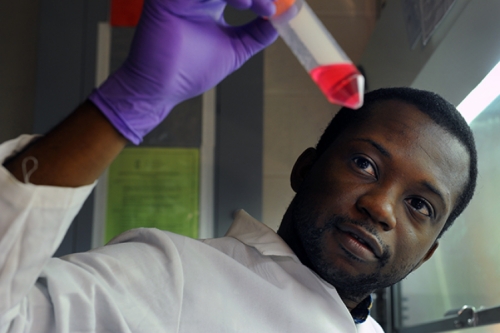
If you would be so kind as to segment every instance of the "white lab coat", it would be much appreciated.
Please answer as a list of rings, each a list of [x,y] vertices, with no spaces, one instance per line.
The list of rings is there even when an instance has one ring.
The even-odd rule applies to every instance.
[[[50,258],[60,243],[69,225],[94,186],[85,186],[77,189],[30,185],[18,182],[5,169],[0,168],[0,297],[0,332],[54,332],[58,333],[79,332],[281,332],[383,332],[370,316],[364,324],[356,325],[335,289],[302,264],[284,241],[271,230],[242,211],[225,238],[200,241],[154,229],[138,229],[124,233],[107,246],[88,252],[71,255],[61,259]],[[24,137],[0,146],[0,160],[27,143],[31,138]]]

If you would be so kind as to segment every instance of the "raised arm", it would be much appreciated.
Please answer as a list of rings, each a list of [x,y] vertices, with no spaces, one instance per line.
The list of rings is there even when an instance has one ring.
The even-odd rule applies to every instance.
[[[22,165],[24,160],[29,170],[34,161],[25,158],[34,157],[38,162],[38,167],[28,180],[33,184],[75,187],[92,183],[112,161],[128,141],[138,145],[144,136],[163,120],[174,106],[182,101],[200,94],[219,83],[226,76],[238,68],[249,58],[275,40],[278,35],[268,21],[260,18],[242,27],[231,27],[226,24],[222,15],[227,3],[239,9],[251,9],[260,15],[272,15],[274,9],[273,0],[210,0],[147,0],[127,59],[124,64],[90,95],[89,99],[65,120],[47,135],[34,143],[19,155],[7,161],[4,166],[19,180],[24,181]]]
[[[24,172],[29,171],[34,167],[34,161],[28,158],[33,157],[37,160],[37,169],[29,178],[29,182],[38,185],[48,185],[66,187],[76,187],[93,183],[117,155],[125,145],[127,141],[112,125],[93,103],[87,101],[77,108],[70,116],[45,136],[36,141],[19,154],[5,162],[5,166],[18,180],[24,181]],[[25,170],[23,173],[23,160],[25,164]]]

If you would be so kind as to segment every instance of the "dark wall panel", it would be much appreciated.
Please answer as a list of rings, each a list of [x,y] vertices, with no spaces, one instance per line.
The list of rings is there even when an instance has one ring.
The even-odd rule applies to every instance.
[[[217,88],[217,125],[215,167],[215,236],[223,236],[231,224],[235,210],[244,209],[257,219],[261,220],[262,214],[262,163],[263,135],[263,54],[261,53],[253,57],[241,68],[223,81]],[[228,10],[225,16],[228,22],[235,24],[243,24],[254,17],[252,13],[233,10]]]

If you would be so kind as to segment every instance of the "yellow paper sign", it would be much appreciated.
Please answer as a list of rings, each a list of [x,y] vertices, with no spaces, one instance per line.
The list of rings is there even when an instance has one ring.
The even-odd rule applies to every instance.
[[[107,242],[112,238],[129,229],[141,227],[152,227],[173,232],[195,238],[198,238],[199,193],[199,150],[187,148],[126,148],[113,163],[109,169],[105,240]]]

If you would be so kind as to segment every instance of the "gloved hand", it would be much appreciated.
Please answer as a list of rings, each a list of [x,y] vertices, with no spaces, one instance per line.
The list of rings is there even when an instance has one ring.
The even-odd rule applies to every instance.
[[[275,8],[272,0],[146,0],[140,21],[135,34],[128,57],[124,64],[88,97],[104,114],[118,131],[134,144],[139,144],[144,136],[163,120],[174,106],[182,101],[200,94],[216,85],[229,74],[238,68],[253,55],[272,43],[277,37],[277,33],[267,20],[259,18],[241,27],[230,27],[224,20],[223,15],[224,7],[228,4],[238,9],[252,9],[257,15],[268,16],[274,14]]]

